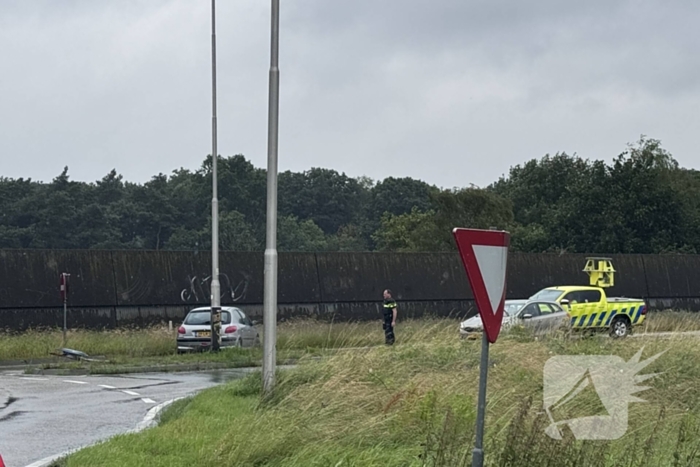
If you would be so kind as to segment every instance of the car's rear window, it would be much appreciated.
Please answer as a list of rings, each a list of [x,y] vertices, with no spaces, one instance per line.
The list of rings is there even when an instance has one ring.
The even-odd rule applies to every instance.
[[[211,325],[211,315],[210,311],[198,311],[196,312],[190,312],[185,319],[184,324],[191,325]],[[222,311],[221,316],[222,324],[230,324],[231,320],[231,314],[227,311]]]
[[[537,293],[529,298],[533,300],[552,301],[556,301],[563,293],[563,291],[555,289],[542,289]]]

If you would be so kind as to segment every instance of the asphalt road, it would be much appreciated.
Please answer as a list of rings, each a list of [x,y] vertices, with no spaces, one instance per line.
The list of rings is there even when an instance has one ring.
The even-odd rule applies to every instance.
[[[173,399],[190,395],[229,380],[240,378],[249,370],[221,370],[208,372],[188,373],[166,373],[119,376],[27,376],[18,371],[0,372],[0,454],[8,467],[24,467],[42,459],[103,440],[115,435],[132,430],[141,425],[151,409]]]

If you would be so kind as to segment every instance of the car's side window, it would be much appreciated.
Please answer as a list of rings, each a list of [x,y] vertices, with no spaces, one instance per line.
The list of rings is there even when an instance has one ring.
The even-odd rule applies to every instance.
[[[564,308],[556,304],[550,304],[550,306],[552,310],[553,313],[563,312],[564,310]]]
[[[247,316],[243,316],[243,314],[240,310],[236,310],[237,319],[239,323],[247,326],[251,326],[252,324]]]
[[[531,315],[532,317],[536,317],[540,315],[540,313],[539,309],[536,304],[531,304],[526,307],[523,310],[520,315],[520,317],[522,317],[527,314]]]
[[[585,291],[581,292],[581,297],[583,302],[590,303],[597,303],[601,301],[601,296],[602,298],[601,292],[597,290],[592,290],[588,291]]]
[[[221,313],[221,323],[225,325],[230,324],[231,322],[231,314],[228,312],[225,311]]]
[[[570,304],[574,304],[581,303],[582,302],[580,292],[576,291],[572,291],[574,292],[570,292],[563,297],[564,300],[568,300]]]
[[[237,324],[244,324],[243,319],[240,312],[237,310],[233,310],[233,321]]]
[[[552,309],[549,305],[545,303],[540,303],[542,304],[538,304],[540,313],[543,315],[552,313]]]

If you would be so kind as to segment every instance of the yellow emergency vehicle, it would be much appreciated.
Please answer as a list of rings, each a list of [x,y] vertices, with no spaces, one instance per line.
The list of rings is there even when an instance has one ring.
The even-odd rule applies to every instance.
[[[589,274],[590,286],[558,286],[545,288],[533,295],[531,299],[554,301],[560,304],[570,314],[570,324],[573,329],[608,330],[612,337],[626,337],[632,330],[633,326],[641,325],[645,319],[648,307],[646,302],[642,299],[615,297],[607,297],[604,289],[614,286],[614,269],[610,258],[594,257],[589,257],[583,271]]]

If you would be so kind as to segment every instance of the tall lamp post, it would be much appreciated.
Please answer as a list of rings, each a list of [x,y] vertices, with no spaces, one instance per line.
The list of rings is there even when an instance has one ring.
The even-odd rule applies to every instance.
[[[277,184],[278,162],[278,119],[279,97],[279,69],[278,65],[279,37],[279,0],[272,0],[271,7],[271,58],[269,76],[268,142],[267,187],[266,247],[264,255],[264,330],[263,389],[265,393],[271,392],[275,384],[276,354],[277,287],[278,259],[276,246],[277,242]]]
[[[220,347],[221,311],[220,300],[221,296],[220,292],[219,271],[219,238],[217,172],[217,161],[218,157],[217,142],[217,123],[216,100],[216,46],[215,23],[215,0],[212,0],[211,4],[212,26],[211,42],[212,56],[212,264],[211,301],[211,351],[218,351]]]

